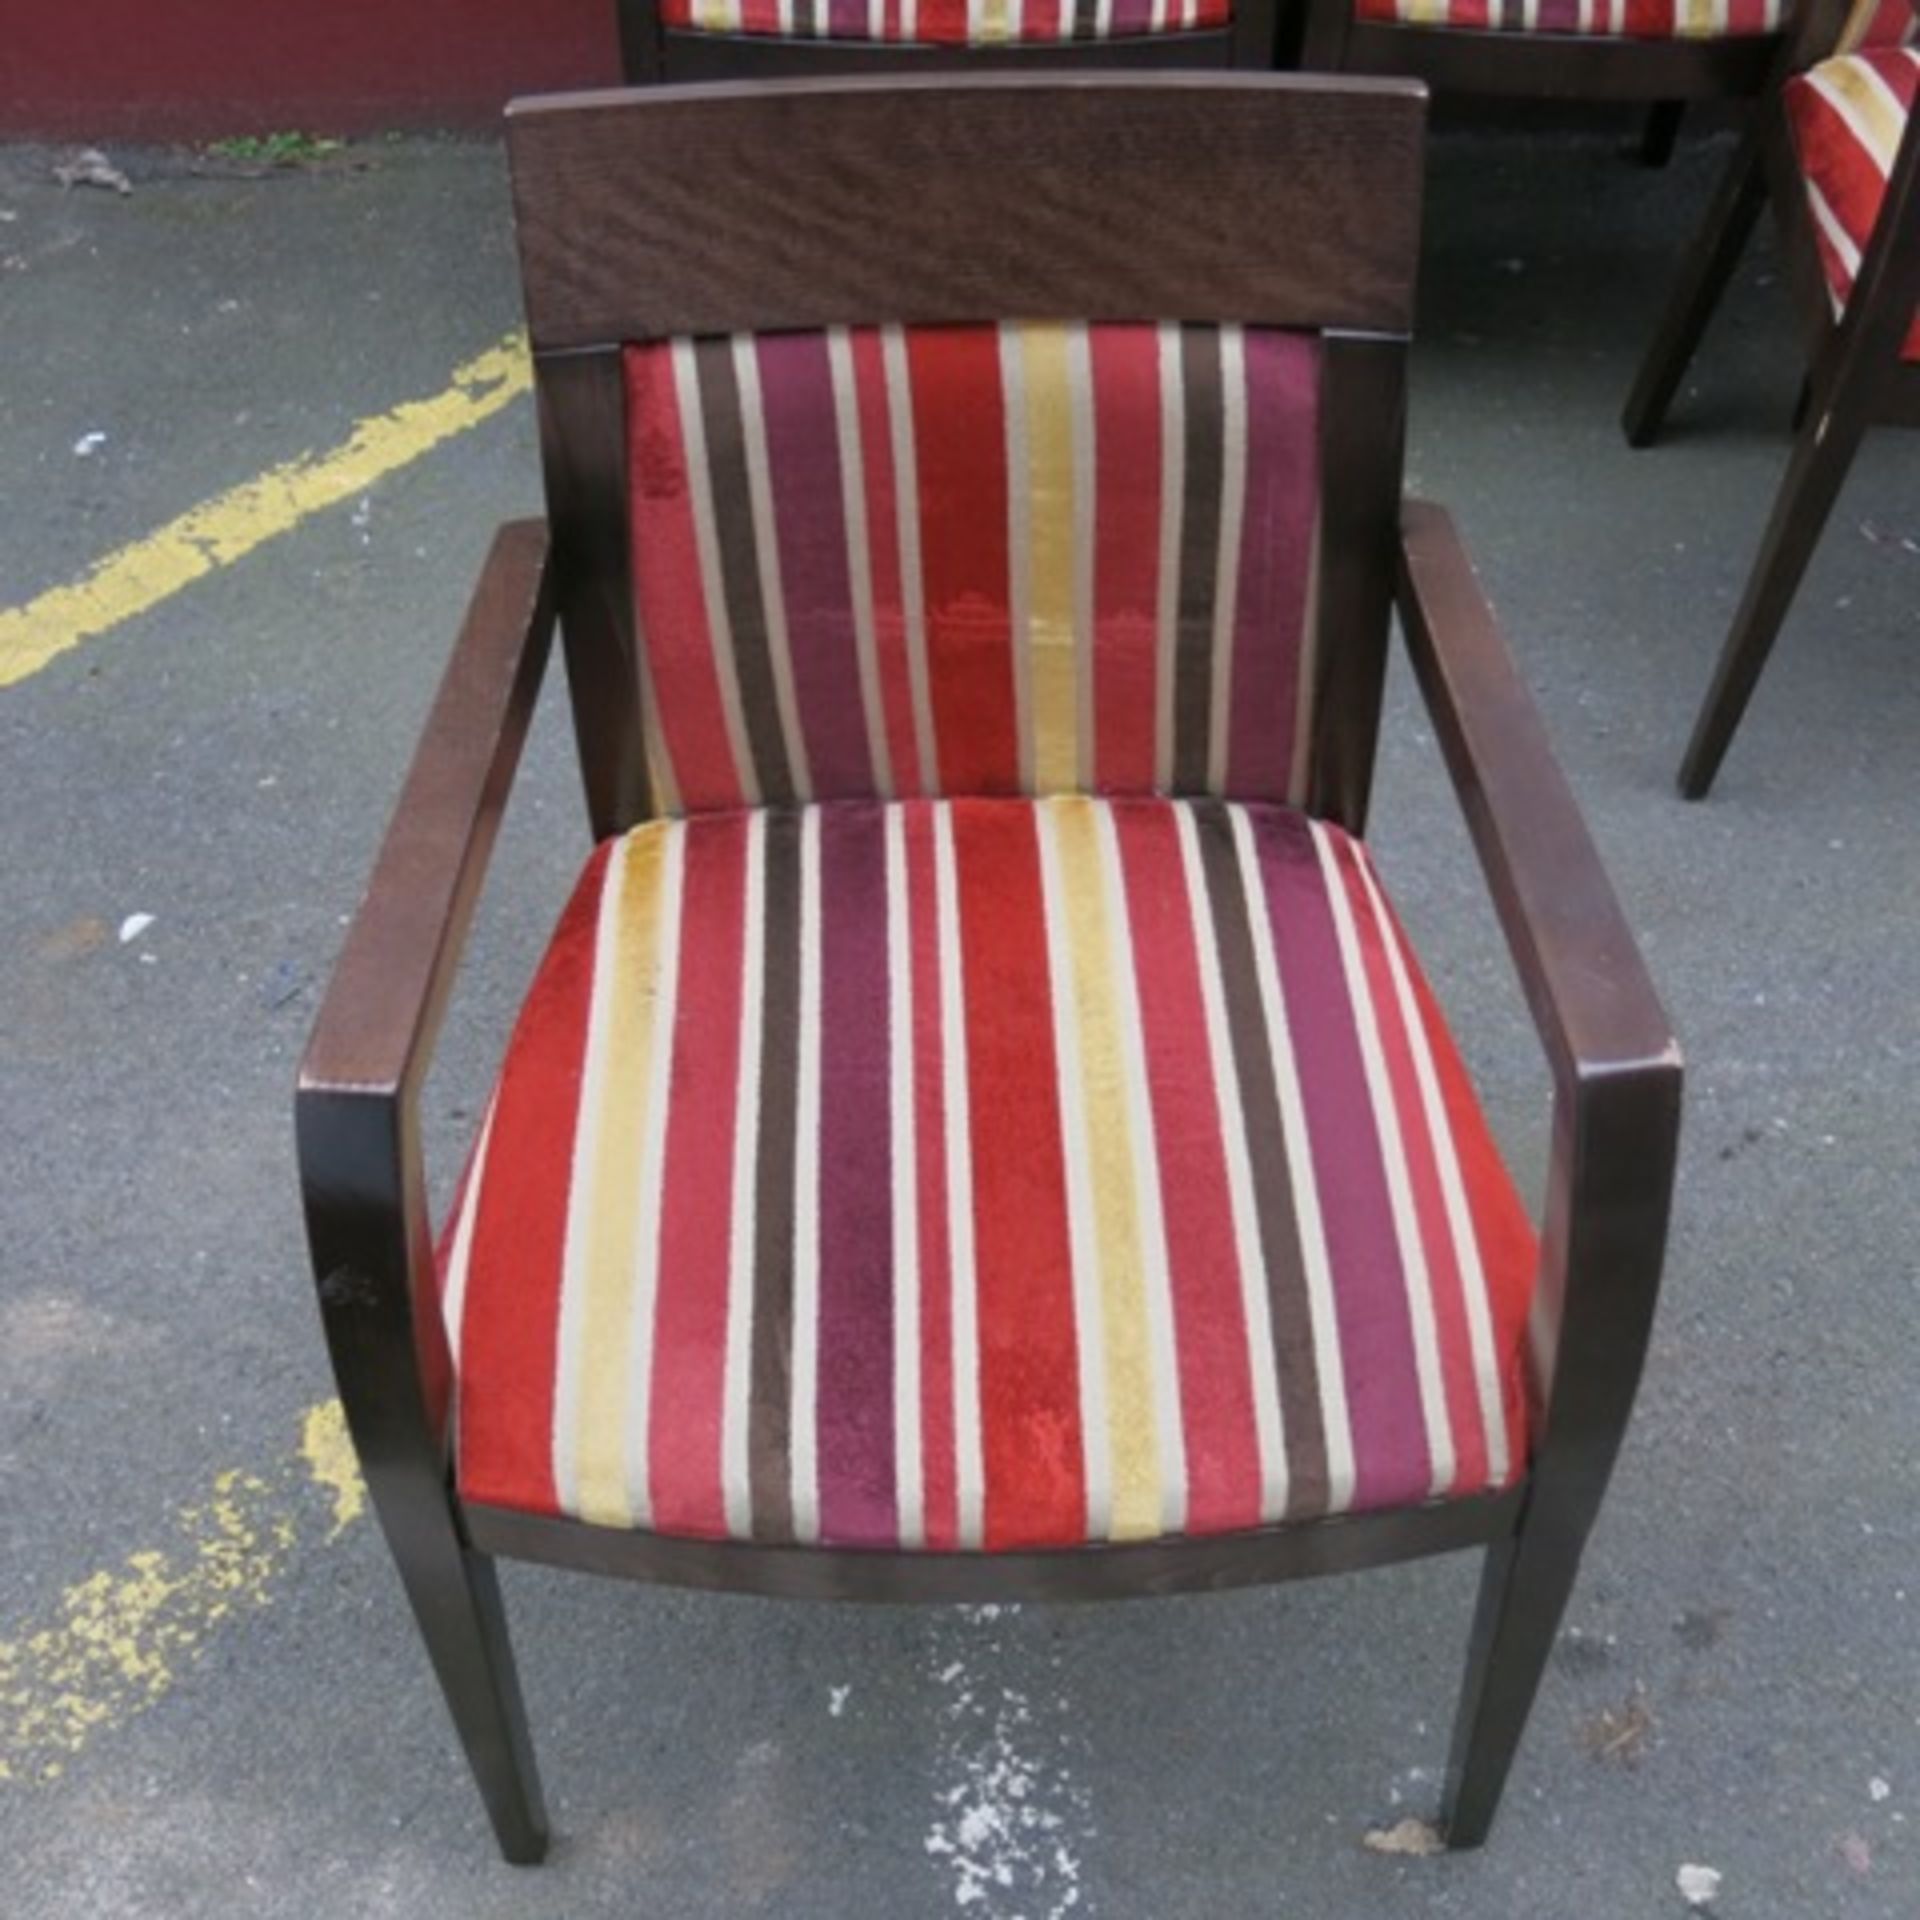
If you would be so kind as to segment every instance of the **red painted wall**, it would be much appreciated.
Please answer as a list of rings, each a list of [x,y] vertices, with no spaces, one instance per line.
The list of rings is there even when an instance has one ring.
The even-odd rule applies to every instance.
[[[287,128],[322,133],[489,125],[512,94],[618,83],[613,0],[0,0],[0,137],[70,140],[197,140]]]

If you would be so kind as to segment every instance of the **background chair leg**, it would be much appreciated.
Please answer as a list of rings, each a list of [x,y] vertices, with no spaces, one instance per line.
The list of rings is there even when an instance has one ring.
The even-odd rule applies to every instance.
[[[1863,421],[1829,408],[1821,410],[1799,433],[1757,557],[1700,712],[1680,770],[1679,786],[1684,798],[1700,799],[1708,792],[1761,673],[1862,437]]]
[[[1578,1570],[1586,1528],[1547,1527],[1536,1500],[1515,1536],[1488,1549],[1470,1641],[1466,1675],[1457,1712],[1441,1810],[1440,1829],[1450,1849],[1476,1848],[1487,1838]]]
[[[443,1508],[439,1525],[410,1528],[402,1541],[390,1530],[403,1583],[504,1857],[513,1864],[535,1865],[545,1857],[548,1841],[547,1820],[493,1561],[463,1545]]]
[[[1681,101],[1657,101],[1648,109],[1639,146],[1640,163],[1649,168],[1664,168],[1671,159],[1684,115],[1685,103]]]
[[[1720,183],[1698,236],[1685,257],[1681,272],[1637,375],[1622,417],[1626,439],[1636,448],[1650,445],[1662,426],[1673,397],[1747,241],[1767,196],[1757,129],[1749,129]]]

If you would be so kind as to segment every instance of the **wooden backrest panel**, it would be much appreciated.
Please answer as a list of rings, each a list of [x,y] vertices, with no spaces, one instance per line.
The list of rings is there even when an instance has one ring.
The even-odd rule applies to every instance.
[[[887,321],[917,323],[1044,319],[1228,320],[1299,329],[1405,332],[1410,325],[1419,225],[1424,96],[1419,86],[1255,75],[1065,73],[699,86],[516,103],[508,127],[527,308],[535,349]]]

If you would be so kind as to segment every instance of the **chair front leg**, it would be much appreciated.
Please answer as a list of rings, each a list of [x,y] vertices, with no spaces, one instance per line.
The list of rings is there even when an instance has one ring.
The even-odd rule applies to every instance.
[[[1801,425],[1756,560],[1698,716],[1679,773],[1679,791],[1690,800],[1706,796],[1746,708],[1864,434],[1866,418],[1857,406],[1815,406]]]

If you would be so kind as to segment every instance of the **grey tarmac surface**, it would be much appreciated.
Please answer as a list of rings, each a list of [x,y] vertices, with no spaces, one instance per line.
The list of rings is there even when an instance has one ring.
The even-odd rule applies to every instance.
[[[1432,1809],[1473,1588],[1466,1560],[1258,1593],[1081,1610],[861,1611],[668,1594],[520,1568],[505,1580],[559,1839],[540,1872],[499,1865],[380,1542],[365,1517],[341,1527],[300,1457],[303,1416],[331,1393],[302,1259],[287,1119],[292,1067],[492,525],[539,502],[526,402],[0,694],[0,1634],[0,1740],[44,1699],[8,1697],[71,1588],[153,1551],[178,1571],[224,1484],[259,1548],[220,1620],[104,1694],[100,1721],[55,1778],[0,1781],[0,1914],[11,1920],[122,1916],[1027,1916],[1634,1920],[1684,1912],[1679,1867],[1718,1868],[1726,1920],[1913,1920],[1920,1912],[1920,1295],[1914,1162],[1920,878],[1920,444],[1887,432],[1860,459],[1713,801],[1683,807],[1671,774],[1782,466],[1798,361],[1771,245],[1746,263],[1660,451],[1629,453],[1614,424],[1639,348],[1726,148],[1690,142],[1666,174],[1625,163],[1614,134],[1466,133],[1436,142],[1412,420],[1411,485],[1453,506],[1662,984],[1692,1063],[1685,1160],[1666,1294],[1640,1410],[1491,1845],[1475,1857],[1395,1860],[1362,1849],[1366,1829]],[[204,498],[419,394],[515,324],[503,167],[491,145],[406,139],[263,180],[197,176],[175,154],[127,155],[131,196],[53,187],[44,151],[0,151],[0,605],[17,605]],[[1396,664],[1374,837],[1521,1175],[1539,1185],[1546,1083],[1424,721]],[[443,1189],[515,1003],[585,846],[558,679],[543,704],[428,1101]]]

